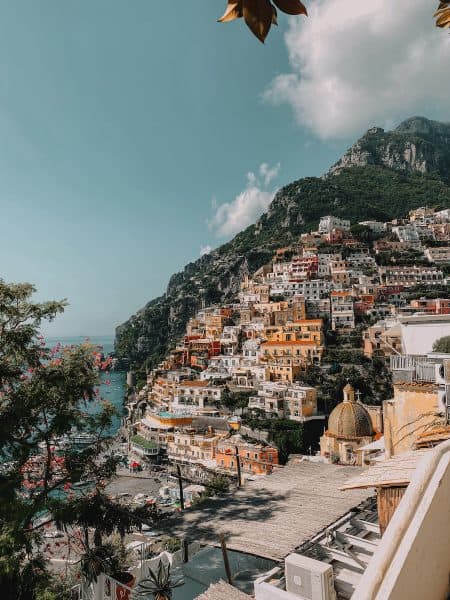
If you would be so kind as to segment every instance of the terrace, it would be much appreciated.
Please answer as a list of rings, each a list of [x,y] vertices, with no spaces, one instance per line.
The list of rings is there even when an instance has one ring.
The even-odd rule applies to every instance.
[[[130,438],[131,445],[131,449],[138,454],[142,456],[153,456],[157,455],[159,451],[159,447],[154,441],[148,440],[143,437],[139,435],[135,435]]]

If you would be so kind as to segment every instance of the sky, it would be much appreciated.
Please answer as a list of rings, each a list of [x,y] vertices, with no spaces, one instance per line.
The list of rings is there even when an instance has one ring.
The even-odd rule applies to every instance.
[[[262,215],[279,187],[303,176],[320,175],[371,125],[390,127],[415,113],[450,121],[450,80],[447,76],[450,39],[447,33],[434,28],[430,3],[423,0],[371,0],[310,0],[308,18],[279,15],[280,26],[272,30],[264,46],[239,22],[217,24],[226,0],[198,0],[170,2],[107,0],[19,0],[0,3],[0,199],[2,222],[0,239],[1,277],[7,281],[29,281],[37,285],[37,300],[68,298],[70,307],[44,331],[51,336],[107,335],[150,299],[163,293],[171,274],[228,239]]]

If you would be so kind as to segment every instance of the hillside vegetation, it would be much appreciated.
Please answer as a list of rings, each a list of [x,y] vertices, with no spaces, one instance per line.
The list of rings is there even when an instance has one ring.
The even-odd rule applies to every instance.
[[[172,276],[165,295],[151,301],[116,330],[116,352],[118,357],[138,366],[151,367],[158,363],[167,351],[184,332],[187,321],[200,307],[203,298],[207,305],[234,299],[239,289],[239,282],[244,274],[253,272],[271,259],[274,250],[295,241],[300,234],[317,228],[320,217],[330,214],[350,219],[352,223],[372,219],[385,221],[405,216],[409,210],[425,205],[443,208],[450,208],[450,188],[446,182],[449,176],[447,168],[449,126],[417,117],[405,122],[391,134],[382,130],[371,130],[353,146],[326,176],[300,179],[281,188],[276,195],[267,212],[257,222],[238,234],[230,241],[185,267],[183,271]],[[371,141],[369,145],[362,143],[368,135]],[[380,164],[382,156],[390,166]]]

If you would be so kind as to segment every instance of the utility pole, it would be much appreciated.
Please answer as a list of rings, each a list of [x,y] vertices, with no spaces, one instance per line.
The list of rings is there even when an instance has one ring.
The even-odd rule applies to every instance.
[[[242,485],[241,474],[241,468],[239,452],[239,450],[237,444],[235,447],[235,451],[237,468],[238,481],[238,485],[239,489]]]
[[[182,547],[183,563],[187,563],[189,560],[189,552],[188,541],[186,537],[183,537],[182,543]]]
[[[183,512],[185,507],[184,504],[183,483],[182,478],[180,466],[181,465],[177,464],[177,474],[179,486],[180,500],[180,507]]]
[[[227,550],[225,538],[225,536],[222,532],[219,537],[221,546],[224,564],[226,574],[227,578],[229,584],[232,585],[232,575]]]

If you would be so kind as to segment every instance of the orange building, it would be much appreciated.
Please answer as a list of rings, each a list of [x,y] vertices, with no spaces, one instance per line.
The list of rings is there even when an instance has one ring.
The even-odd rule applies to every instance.
[[[264,446],[260,444],[253,444],[244,442],[240,436],[232,436],[232,437],[219,442],[217,447],[215,459],[218,467],[222,469],[236,473],[237,465],[236,446],[238,451],[242,474],[262,475],[270,474],[273,470],[274,465],[279,465],[278,450],[271,446]]]
[[[418,311],[423,312],[429,314],[450,314],[450,299],[445,299],[441,298],[433,299],[420,298],[420,299],[411,300],[410,306]]]

